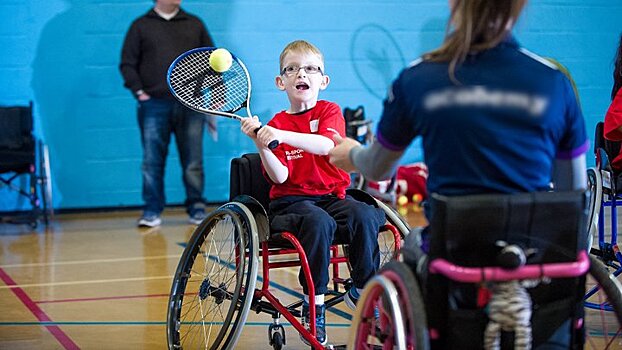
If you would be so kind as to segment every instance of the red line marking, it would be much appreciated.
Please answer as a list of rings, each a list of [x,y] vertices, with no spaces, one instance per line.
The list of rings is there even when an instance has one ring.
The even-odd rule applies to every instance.
[[[10,289],[24,305],[25,307],[29,309],[34,316],[41,322],[52,322],[48,315],[40,308],[36,304],[27,294],[22,288],[16,287],[10,288]],[[66,350],[80,349],[76,343],[65,333],[58,326],[46,325],[45,327],[59,342]],[[17,286],[17,283],[0,267],[0,279],[8,286]]]

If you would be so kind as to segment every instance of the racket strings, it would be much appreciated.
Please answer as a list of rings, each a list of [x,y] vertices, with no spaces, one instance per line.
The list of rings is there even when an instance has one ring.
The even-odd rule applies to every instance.
[[[233,113],[245,105],[249,92],[249,82],[245,71],[241,65],[234,59],[230,69],[222,73],[215,72],[209,65],[209,58],[211,51],[198,51],[187,56],[178,62],[171,72],[170,79],[171,86],[178,97],[189,106],[199,110],[228,112]]]

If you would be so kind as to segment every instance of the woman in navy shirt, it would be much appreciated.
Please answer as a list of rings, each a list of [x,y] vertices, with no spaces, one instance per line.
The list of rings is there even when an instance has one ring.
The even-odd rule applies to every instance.
[[[331,163],[347,171],[358,171],[371,180],[383,180],[393,174],[404,151],[416,137],[422,136],[425,161],[429,169],[428,192],[451,196],[490,193],[512,193],[557,190],[583,189],[586,183],[585,153],[589,147],[583,117],[570,81],[553,63],[522,48],[510,33],[527,0],[452,0],[451,5],[451,27],[441,47],[424,55],[402,71],[389,90],[374,142],[364,149],[356,140],[334,137],[337,146],[329,152]],[[546,331],[546,344],[536,344],[541,349],[568,349],[570,341],[570,319],[561,318]],[[433,343],[433,348],[445,348],[441,338]],[[442,322],[429,320],[430,326],[437,329]]]

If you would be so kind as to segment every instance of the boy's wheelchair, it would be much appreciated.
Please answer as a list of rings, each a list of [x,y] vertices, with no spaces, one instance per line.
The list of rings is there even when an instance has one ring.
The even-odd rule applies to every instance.
[[[266,211],[270,186],[263,176],[260,157],[255,153],[233,159],[231,165],[231,200],[214,211],[200,224],[191,237],[179,262],[174,278],[169,300],[167,322],[168,345],[170,349],[234,349],[250,310],[267,313],[272,316],[273,321],[268,330],[268,342],[275,349],[281,349],[285,342],[285,332],[279,318],[283,315],[299,333],[316,349],[324,349],[315,338],[314,298],[310,298],[310,330],[305,329],[299,320],[302,299],[286,306],[270,291],[270,270],[274,268],[300,266],[306,279],[310,296],[314,293],[306,256],[294,234],[287,232],[271,232]],[[382,208],[386,212],[387,222],[378,235],[381,265],[394,257],[409,229],[404,220],[388,206],[359,190],[349,190],[348,194],[357,199]],[[338,263],[348,263],[348,246],[334,242],[331,252],[333,290],[327,297],[326,306],[330,307],[342,301],[345,289],[351,288],[351,281],[340,274]],[[261,288],[255,288],[258,278],[261,284]],[[261,269],[261,277],[256,276]]]
[[[26,198],[31,209],[28,221],[33,228],[37,226],[41,216],[46,226],[53,215],[50,163],[47,145],[33,135],[33,106],[31,102],[28,106],[8,106],[0,107],[0,189],[7,188],[19,194],[18,198]],[[19,184],[20,180],[26,180]]]
[[[420,233],[411,232],[402,249],[402,261],[393,261],[386,265],[367,284],[359,301],[353,322],[349,347],[353,349],[371,349],[381,343],[383,348],[418,349],[525,349],[541,347],[551,349],[582,349],[584,344],[594,349],[621,348],[620,336],[622,316],[622,287],[616,279],[611,278],[603,264],[586,252],[587,200],[583,192],[544,192],[507,195],[493,194],[452,197],[433,195],[430,204],[431,219],[429,229],[429,253],[421,250]],[[600,311],[584,308],[587,302],[600,306]],[[380,309],[380,319],[375,318],[374,309]],[[603,312],[606,307],[616,312]]]

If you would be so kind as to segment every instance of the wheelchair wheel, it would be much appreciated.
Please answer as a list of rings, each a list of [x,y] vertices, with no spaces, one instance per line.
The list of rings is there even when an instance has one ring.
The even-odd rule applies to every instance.
[[[258,242],[255,222],[247,208],[238,203],[228,203],[210,214],[195,231],[182,255],[174,277],[168,305],[167,329],[169,349],[234,349],[250,308],[255,288],[258,263]]]
[[[351,176],[351,183],[350,187],[353,188],[361,190],[366,190],[367,186],[367,182],[363,175],[359,173],[352,173]]]
[[[393,209],[393,208],[381,201],[376,199],[377,206],[383,210],[387,218],[387,222],[396,227],[400,233],[403,240],[409,233],[410,231],[410,226],[402,216]]]
[[[53,203],[52,190],[51,171],[49,153],[48,147],[43,142],[39,141],[39,172],[38,181],[40,193],[40,197],[44,223],[47,226],[53,218]]]
[[[590,255],[590,265],[589,276],[587,277],[586,288],[587,292],[584,298],[585,312],[585,320],[586,349],[618,349],[622,348],[622,285],[613,274],[610,274],[606,266],[596,258]]]
[[[428,329],[423,301],[417,281],[407,265],[397,261],[391,261],[380,270],[377,276],[368,282],[358,303],[352,326],[349,348],[358,349],[372,349],[380,345],[384,348],[413,349],[429,349]]]
[[[589,196],[588,209],[589,216],[588,219],[588,249],[591,249],[592,243],[595,236],[597,236],[599,216],[601,208],[602,198],[602,180],[600,172],[594,168],[590,168],[587,170],[588,190],[587,192]]]
[[[378,240],[380,252],[380,262],[379,266],[382,267],[392,259],[396,257],[395,246],[395,238],[391,231],[385,231],[379,233]],[[396,212],[393,208],[378,200],[376,200],[378,207],[384,210],[388,223],[396,227],[400,234],[401,240],[400,244],[403,246],[404,238],[410,233],[410,227],[406,222],[403,217]]]

